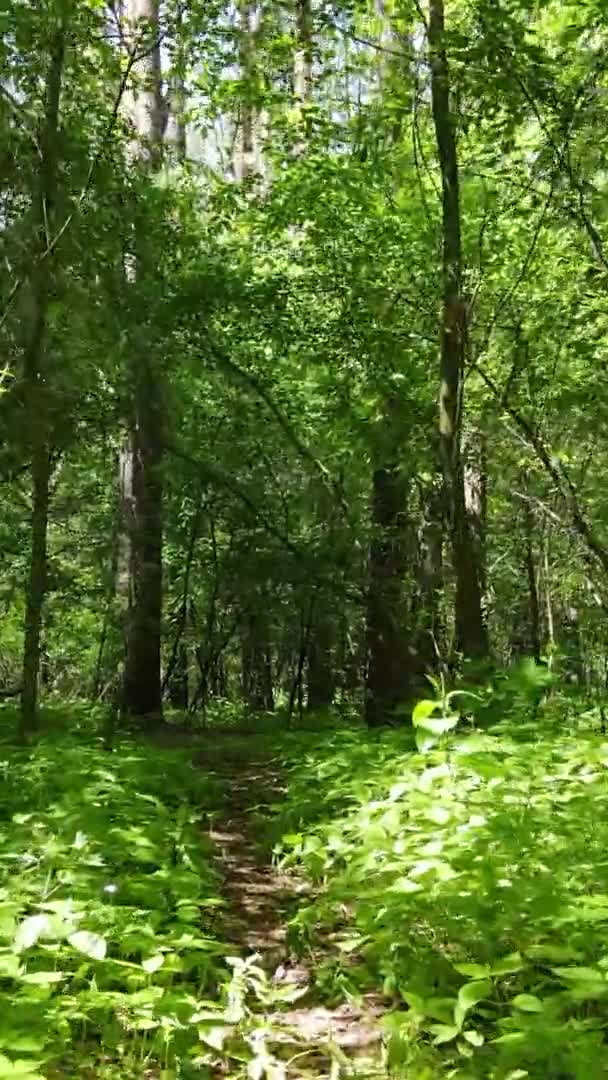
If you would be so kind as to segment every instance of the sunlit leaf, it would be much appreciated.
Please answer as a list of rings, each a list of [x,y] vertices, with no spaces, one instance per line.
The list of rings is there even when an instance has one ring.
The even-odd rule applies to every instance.
[[[99,960],[103,960],[106,955],[107,945],[105,938],[89,931],[77,931],[69,936],[68,941],[78,951],[91,959]]]

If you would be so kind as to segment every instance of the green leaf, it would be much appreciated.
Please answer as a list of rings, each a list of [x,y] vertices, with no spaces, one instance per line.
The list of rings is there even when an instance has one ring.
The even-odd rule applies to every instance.
[[[439,707],[439,704],[435,701],[428,699],[422,699],[415,706],[412,713],[412,721],[414,726],[418,726],[425,720],[431,716]]]
[[[460,1030],[456,1025],[435,1024],[429,1026],[429,1032],[435,1036],[433,1040],[434,1045],[440,1045],[453,1040],[459,1035]]]
[[[484,1038],[483,1034],[475,1029],[471,1029],[463,1032],[463,1037],[467,1042],[476,1047],[481,1047],[484,1042]]]
[[[101,936],[89,931],[78,931],[68,937],[69,943],[79,952],[92,959],[102,960],[106,957],[107,945],[106,940]]]
[[[470,963],[466,963],[462,964],[455,964],[453,965],[456,971],[461,974],[476,979],[480,979],[487,978],[491,973],[492,968],[488,965]]]
[[[38,972],[26,973],[20,977],[21,981],[29,984],[38,985],[50,985],[62,981],[65,977],[64,973],[53,971],[36,971]]]
[[[487,979],[469,982],[460,988],[458,994],[458,1003],[461,1008],[467,1011],[474,1007],[478,1002],[487,998],[492,994],[492,982]]]
[[[518,972],[523,969],[525,965],[522,956],[518,951],[514,953],[509,954],[498,960],[493,962],[490,969],[490,973],[494,976],[496,976]]]
[[[436,736],[442,735],[456,727],[460,718],[456,715],[444,716],[432,717],[419,721],[417,725],[427,731]]]
[[[557,967],[552,969],[559,977],[568,981],[577,982],[606,982],[603,974],[599,970],[582,966],[574,966],[570,967]]]
[[[52,929],[52,925],[50,916],[45,914],[37,914],[28,917],[20,924],[15,935],[13,946],[15,952],[20,953],[35,945],[40,938],[49,936]]]
[[[533,1013],[538,1012],[542,1012],[544,1007],[542,1001],[536,996],[531,994],[523,993],[516,996],[512,1001],[512,1005],[524,1012],[529,1012]]]
[[[36,1067],[38,1063],[23,1059],[19,1059],[12,1061],[4,1055],[0,1054],[0,1080],[44,1080],[44,1076],[36,1071]]]
[[[165,962],[165,956],[162,954],[157,954],[142,961],[142,968],[149,974],[153,974],[161,968]]]

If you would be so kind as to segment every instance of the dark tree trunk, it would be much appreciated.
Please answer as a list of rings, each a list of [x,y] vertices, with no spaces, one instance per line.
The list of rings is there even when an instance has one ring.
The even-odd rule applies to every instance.
[[[57,150],[60,102],[65,50],[65,28],[62,24],[57,26],[52,40],[47,78],[45,114],[40,141],[41,156],[37,188],[33,200],[36,232],[33,255],[33,266],[28,287],[31,306],[29,317],[30,328],[24,351],[24,386],[30,432],[32,489],[31,546],[26,597],[20,727],[22,738],[36,728],[43,608],[47,585],[47,537],[51,468],[50,445],[50,376],[45,354],[52,254],[47,252],[48,231],[53,225],[57,182]]]
[[[131,463],[131,512],[129,516],[129,545],[130,603],[127,626],[127,641],[124,680],[124,710],[128,717],[141,719],[162,717],[161,667],[162,579],[162,449],[160,439],[160,410],[157,402],[158,390],[155,378],[145,379],[140,374],[135,397],[135,414],[130,435],[129,455]]]
[[[31,530],[32,542],[26,604],[21,703],[21,726],[23,735],[34,730],[37,724],[37,705],[40,670],[42,615],[47,583],[47,539],[50,473],[50,458],[46,442],[43,437],[35,448],[32,463],[32,507]]]
[[[335,679],[333,662],[334,624],[318,602],[313,609],[312,622],[309,633],[307,679],[307,710],[311,712],[330,708],[333,702],[335,691]]]
[[[416,654],[421,675],[437,670],[444,658],[445,634],[440,603],[443,587],[443,544],[444,522],[443,483],[436,483],[423,493],[423,519],[419,538],[418,593]]]
[[[439,411],[440,439],[450,527],[453,567],[456,586],[455,619],[457,648],[468,658],[482,658],[488,654],[488,640],[483,610],[480,568],[475,558],[466,507],[461,441],[464,360],[467,342],[467,307],[463,279],[458,161],[454,120],[452,114],[449,70],[444,41],[444,0],[430,0],[428,29],[431,67],[432,108],[442,181],[443,259],[443,309],[441,343]]]
[[[368,726],[375,727],[394,720],[394,709],[409,699],[411,691],[410,665],[405,630],[404,577],[407,566],[406,505],[408,484],[398,467],[375,469],[373,476],[372,513],[372,539],[370,548],[366,630],[367,669],[365,699],[365,718]]]
[[[524,558],[525,570],[528,586],[529,643],[534,659],[538,662],[541,656],[541,627],[540,608],[534,547],[534,516],[529,502],[527,499],[524,503],[523,515],[524,519]]]
[[[483,608],[487,585],[486,550],[487,516],[487,468],[485,439],[481,431],[474,430],[468,434],[464,443],[464,476],[465,508],[471,545],[472,559],[477,568],[477,573],[482,599]]]
[[[189,675],[188,652],[185,644],[181,641],[177,648],[176,655],[168,685],[169,698],[172,706],[177,709],[187,711],[189,704]]]
[[[242,683],[243,697],[248,706],[254,712],[274,710],[271,655],[265,618],[258,612],[248,614],[242,629]]]
[[[143,299],[143,286],[157,272],[150,248],[146,222],[135,223],[130,286],[137,296],[141,287],[140,315],[142,328],[131,340],[130,371],[132,390],[128,437],[121,472],[123,482],[122,503],[126,510],[126,568],[128,572],[128,606],[122,704],[124,716],[138,721],[162,719],[161,652],[162,597],[162,479],[163,416],[160,365],[151,327],[152,314]],[[160,165],[164,122],[162,102],[159,15],[159,0],[127,0],[126,10],[129,21],[129,33],[133,34],[142,55],[138,72],[138,83],[132,94],[131,110],[137,136],[133,152],[144,176],[153,173]],[[143,49],[142,35],[148,35],[147,50]]]

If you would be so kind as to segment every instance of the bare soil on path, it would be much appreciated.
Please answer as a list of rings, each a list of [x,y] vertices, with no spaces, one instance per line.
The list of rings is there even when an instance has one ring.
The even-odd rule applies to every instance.
[[[289,947],[288,924],[300,906],[310,900],[310,886],[296,874],[276,868],[260,844],[260,810],[281,798],[281,776],[270,760],[247,761],[226,751],[220,755],[201,752],[195,760],[202,767],[210,767],[225,783],[225,805],[210,831],[223,879],[226,904],[222,931],[241,958],[254,957],[256,965],[263,970],[269,985],[285,991],[285,997],[295,999],[266,1009],[260,1004],[260,1019],[267,1030],[266,1042],[281,1064],[278,1080],[334,1080],[349,1076],[376,1080],[386,1075],[381,1066],[382,1006],[380,999],[367,995],[361,1002],[346,1001],[332,1008],[320,1000],[314,977],[315,964],[331,949],[331,943],[319,943],[319,954],[307,956],[304,961]]]

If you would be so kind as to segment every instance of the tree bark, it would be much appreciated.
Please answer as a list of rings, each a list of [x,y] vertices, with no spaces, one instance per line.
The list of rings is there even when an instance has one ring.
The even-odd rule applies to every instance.
[[[255,35],[259,27],[261,11],[252,5],[251,0],[239,0],[239,26],[240,40],[239,55],[241,86],[240,111],[235,151],[234,172],[237,181],[242,182],[253,176],[257,171],[256,134],[256,107],[254,102],[253,83],[255,75]]]
[[[245,618],[242,628],[242,686],[244,700],[253,712],[266,711],[273,711],[274,707],[271,654],[266,621],[260,612],[250,612]]]
[[[405,523],[407,492],[407,482],[398,466],[376,468],[373,475],[372,508],[372,539],[370,547],[366,629],[367,669],[365,695],[365,719],[369,727],[376,727],[395,719],[394,709],[409,700],[411,689],[409,659],[405,630],[404,577],[407,566],[407,548]]]
[[[439,480],[422,493],[422,508],[423,518],[419,537],[418,582],[419,591],[417,613],[416,653],[420,675],[436,670],[443,660],[444,632],[440,601],[443,588],[443,549],[444,515],[442,484]]]
[[[296,28],[296,45],[294,53],[294,97],[300,112],[301,137],[297,140],[294,150],[295,156],[302,156],[306,148],[306,142],[311,132],[311,122],[310,105],[312,101],[313,83],[313,32],[314,28],[312,10],[310,0],[296,0],[295,6]]]
[[[474,556],[471,534],[467,518],[461,444],[464,363],[467,339],[467,305],[464,293],[458,160],[454,119],[451,104],[450,74],[444,41],[445,25],[443,0],[430,0],[428,35],[430,55],[432,110],[442,182],[443,275],[443,298],[439,406],[439,429],[456,589],[455,614],[456,646],[467,658],[481,658],[488,654],[488,639],[483,610],[480,568]]]
[[[487,476],[486,443],[482,430],[475,430],[469,432],[464,442],[463,455],[465,509],[471,545],[472,560],[477,568],[477,573],[481,594],[482,608],[485,616],[485,597],[487,586],[486,534],[487,530]]]
[[[45,354],[52,254],[47,252],[54,214],[57,186],[57,147],[59,131],[59,116],[65,49],[65,26],[61,22],[55,29],[51,45],[46,85],[45,113],[40,140],[41,157],[37,188],[33,201],[35,237],[32,274],[29,287],[31,304],[30,319],[30,333],[24,351],[23,381],[30,433],[32,489],[31,548],[26,597],[20,727],[20,732],[23,738],[36,727],[40,665],[40,650],[43,608],[47,585],[47,545],[49,494],[51,471],[50,438],[50,372]]]
[[[539,663],[541,655],[541,629],[540,608],[536,567],[536,561],[534,551],[534,516],[529,501],[525,499],[523,508],[524,540],[524,564],[528,587],[529,643],[534,659]],[[524,479],[522,490],[526,491],[526,484]]]
[[[321,607],[322,601],[318,599],[313,608],[309,631],[307,681],[307,710],[311,712],[330,708],[333,702],[335,691],[335,680],[333,662],[333,648],[335,636],[334,625],[327,612]]]
[[[128,436],[121,465],[121,500],[125,510],[126,558],[128,573],[128,606],[122,704],[123,715],[137,721],[162,718],[161,655],[162,588],[162,477],[163,415],[161,382],[157,355],[152,344],[149,326],[145,321],[131,342],[130,372],[132,389]],[[144,177],[160,166],[165,123],[162,96],[159,13],[159,0],[127,0],[128,35],[145,54],[140,62],[139,81],[130,104],[131,118],[135,126],[134,163]],[[150,251],[145,221],[135,223],[132,286],[135,291],[155,274],[154,253]]]

